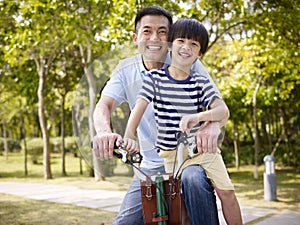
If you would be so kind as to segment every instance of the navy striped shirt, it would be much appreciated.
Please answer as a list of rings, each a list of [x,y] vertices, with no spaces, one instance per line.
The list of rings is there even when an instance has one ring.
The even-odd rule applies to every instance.
[[[179,127],[179,123],[183,115],[195,114],[204,110],[208,109],[215,98],[222,98],[218,91],[208,78],[200,74],[194,73],[184,80],[176,80],[170,76],[167,69],[156,69],[151,71],[148,75],[144,77],[143,85],[138,97],[143,98],[149,102],[153,102],[155,113],[155,117],[158,131],[158,135],[156,145],[157,150],[170,150],[176,148],[177,142],[175,135],[176,132],[180,131]],[[191,130],[191,135],[195,134],[201,124],[200,123]]]

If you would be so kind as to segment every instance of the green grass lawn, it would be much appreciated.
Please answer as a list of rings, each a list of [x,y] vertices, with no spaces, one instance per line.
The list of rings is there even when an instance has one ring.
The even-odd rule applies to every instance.
[[[60,204],[43,201],[32,200],[11,195],[0,194],[0,224],[3,225],[65,225],[77,224],[82,225],[88,224],[95,225],[107,224],[106,225],[112,224],[113,219],[116,215],[116,213],[105,211],[98,209],[91,209],[84,207],[77,207],[72,205],[64,204]]]
[[[61,176],[61,164],[59,155],[52,155],[51,169],[54,179],[46,180],[43,177],[43,165],[39,164],[35,165],[29,162],[28,165],[28,176],[24,176],[24,170],[23,157],[21,153],[10,153],[7,161],[4,156],[0,155],[0,181],[41,182],[47,184],[74,185],[83,188],[94,189],[121,190],[125,191],[130,183],[132,177],[126,176],[127,166],[120,162],[114,171],[118,176],[109,177],[104,181],[96,182],[94,178],[88,176],[88,165],[83,164],[84,173],[80,176],[79,159],[67,154],[66,165],[66,169],[68,176]],[[99,224],[111,224],[116,213],[109,212],[97,209],[91,209],[83,207],[32,200],[5,194],[0,194],[0,225],[5,224]],[[263,172],[264,166],[259,166],[259,179],[255,180],[253,177],[254,166],[243,166],[238,170],[232,168],[228,168],[232,180],[236,188],[236,194],[241,206],[265,207],[280,210],[288,209],[300,211],[300,176],[299,169],[293,168],[276,168],[277,190],[277,195],[278,201],[264,201]]]
[[[276,173],[277,197],[277,201],[264,201],[264,191],[263,174],[264,166],[259,166],[259,179],[255,180],[253,177],[254,166],[244,166],[237,170],[234,168],[228,168],[229,173],[230,171],[230,176],[235,186],[236,192],[237,197],[241,205],[248,206],[261,207],[272,208],[282,210],[288,209],[293,210],[300,211],[300,176],[299,169],[293,168],[277,168]]]

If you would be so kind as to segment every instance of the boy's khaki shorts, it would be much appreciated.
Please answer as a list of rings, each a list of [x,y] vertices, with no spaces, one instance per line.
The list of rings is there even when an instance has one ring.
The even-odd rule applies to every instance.
[[[213,185],[222,190],[234,190],[234,187],[231,181],[221,154],[221,151],[218,149],[217,153],[209,153],[197,154],[190,159],[185,162],[180,171],[179,174],[181,174],[182,170],[188,166],[193,165],[201,165],[206,172],[207,176],[212,180]],[[164,159],[165,169],[167,173],[172,173],[174,165],[176,150],[171,150],[169,151],[160,151],[159,155]],[[177,164],[175,167],[175,171],[177,171]],[[187,152],[186,150],[182,152]]]

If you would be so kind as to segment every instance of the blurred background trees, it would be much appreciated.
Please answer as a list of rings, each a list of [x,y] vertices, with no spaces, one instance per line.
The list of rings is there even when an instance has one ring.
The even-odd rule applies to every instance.
[[[8,157],[8,151],[24,150],[25,172],[27,161],[27,154],[35,161],[42,157],[44,165],[44,178],[51,179],[51,154],[60,153],[62,160],[62,175],[68,175],[65,166],[65,154],[70,152],[76,156],[81,156],[99,169],[94,175],[98,181],[108,175],[106,169],[110,162],[99,163],[91,154],[89,143],[95,132],[92,125],[92,113],[102,88],[120,59],[133,55],[137,51],[132,47],[131,36],[134,25],[134,18],[138,10],[147,5],[159,5],[169,10],[174,15],[174,20],[184,17],[193,17],[203,22],[210,34],[210,44],[207,53],[202,60],[221,92],[230,109],[231,117],[226,126],[226,133],[222,148],[226,164],[238,167],[245,164],[253,164],[257,168],[266,154],[273,154],[280,165],[287,166],[299,166],[299,137],[300,131],[299,110],[300,96],[299,49],[300,27],[299,4],[298,0],[263,1],[241,0],[145,1],[122,1],[118,0],[104,1],[91,0],[85,1],[47,1],[26,0],[22,1],[0,1],[0,97],[1,109],[0,150],[4,157]],[[118,133],[123,134],[129,111],[127,105],[122,105],[113,115],[112,126]]]

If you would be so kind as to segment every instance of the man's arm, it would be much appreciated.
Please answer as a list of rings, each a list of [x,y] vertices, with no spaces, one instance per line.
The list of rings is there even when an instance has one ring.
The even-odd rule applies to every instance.
[[[218,138],[220,134],[220,128],[224,126],[228,119],[230,114],[229,115],[229,110],[227,106],[223,100],[217,99],[211,104],[212,108],[216,107],[216,114],[212,114],[212,120],[210,121],[205,122],[204,126],[198,130],[197,135],[196,133],[197,139],[197,148],[199,153],[207,152],[211,153],[215,153],[217,151],[218,143]],[[219,121],[213,120],[215,119],[219,119]]]
[[[229,118],[225,118],[220,121],[215,121],[205,122],[204,126],[201,127],[196,134],[197,140],[197,147],[199,152],[203,151],[204,152],[208,152],[213,153],[217,151],[217,143],[218,137],[220,133],[220,128],[224,126]],[[192,71],[196,72],[205,76],[209,79],[211,83],[216,89],[219,93],[220,93],[217,87],[211,77],[208,73],[206,69],[200,60],[196,60],[192,67]]]
[[[94,112],[93,117],[94,121],[94,125],[97,135],[93,139],[93,149],[95,153],[96,157],[102,160],[108,159],[113,157],[113,152],[115,143],[116,141],[118,146],[121,144],[122,140],[121,136],[119,134],[113,133],[110,125],[110,121],[112,113],[118,105],[117,101],[110,97],[102,96],[96,106]]]

